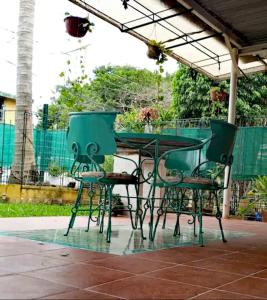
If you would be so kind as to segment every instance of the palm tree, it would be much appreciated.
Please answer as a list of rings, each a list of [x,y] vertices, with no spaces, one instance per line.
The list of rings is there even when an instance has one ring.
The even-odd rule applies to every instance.
[[[17,72],[16,95],[15,139],[14,161],[12,166],[11,173],[9,180],[10,183],[23,183],[23,180],[30,181],[32,173],[35,169],[35,165],[33,143],[32,107],[32,67],[33,45],[34,12],[35,4],[35,0],[20,0],[19,18],[18,27],[17,56]]]

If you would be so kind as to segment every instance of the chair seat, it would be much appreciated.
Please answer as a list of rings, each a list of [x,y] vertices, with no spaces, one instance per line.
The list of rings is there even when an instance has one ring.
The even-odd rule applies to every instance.
[[[108,172],[104,174],[105,173],[101,172],[92,171],[90,172],[83,172],[79,174],[83,179],[90,178],[94,178],[99,179],[99,181],[104,183],[109,182],[115,182],[118,184],[136,184],[138,179],[136,176],[126,173],[118,173]],[[105,174],[105,178],[104,176]]]
[[[177,187],[186,188],[186,187],[190,188],[194,188],[195,186],[200,189],[203,188],[208,188],[206,187],[214,188],[218,187],[218,183],[208,178],[198,177],[184,177],[182,181],[179,181],[182,179],[178,177],[168,176],[163,179],[167,182],[160,181],[157,183],[160,187],[160,185],[164,186],[168,186],[168,182],[171,185],[177,183]]]

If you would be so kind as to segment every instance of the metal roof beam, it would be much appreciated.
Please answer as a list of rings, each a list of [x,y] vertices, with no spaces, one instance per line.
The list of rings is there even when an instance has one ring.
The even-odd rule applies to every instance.
[[[229,28],[224,24],[218,20],[215,16],[212,15],[196,1],[194,0],[177,0],[178,2],[188,8],[193,8],[193,13],[204,22],[210,26],[215,30],[219,32],[222,32],[228,35],[232,43],[239,48],[242,48],[242,45],[246,44],[246,41],[236,33],[230,28]]]
[[[122,26],[123,26],[121,31],[124,32],[126,32],[143,27],[149,25],[156,23],[181,15],[188,13],[192,11],[192,9],[185,9],[185,10],[179,13],[174,14],[164,17],[156,19],[154,17],[158,15],[158,13],[154,13],[146,17],[151,17],[152,19],[153,20],[142,24],[137,25],[129,28],[130,27],[125,26],[125,24],[122,24]],[[129,22],[133,22],[136,20],[132,20]],[[123,28],[126,27],[126,29]],[[127,23],[129,23],[128,21]]]
[[[260,44],[251,46],[243,47],[243,48],[239,50],[239,55],[241,56],[248,55],[259,54],[260,56],[260,52],[266,51],[267,53],[267,43],[262,43],[264,44]]]
[[[207,39],[217,36],[222,35],[222,33],[214,33],[214,34],[204,37],[193,40],[179,44],[167,47],[165,48],[167,49],[171,49],[182,46],[189,44],[190,44],[201,41]]]

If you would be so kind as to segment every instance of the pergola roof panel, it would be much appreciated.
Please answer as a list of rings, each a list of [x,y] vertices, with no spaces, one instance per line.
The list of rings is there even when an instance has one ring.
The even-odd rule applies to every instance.
[[[231,58],[224,40],[225,36],[229,38],[233,47],[237,47],[241,53],[244,47],[251,52],[243,53],[244,57],[239,60],[239,66],[243,73],[266,71],[265,51],[267,48],[267,44],[260,45],[258,44],[267,42],[267,30],[266,26],[267,14],[267,1],[257,0],[230,0],[226,1],[216,0],[130,0],[125,2],[128,6],[126,10],[120,0],[69,0],[108,22],[120,29],[122,32],[131,34],[146,43],[151,39],[163,42],[165,47],[173,52],[171,56],[180,61],[215,79],[223,79],[229,77],[231,68]],[[259,48],[255,53],[254,49],[255,44]]]
[[[219,19],[225,24],[230,27],[242,37],[248,44],[267,41],[266,32],[267,8],[267,1],[261,0],[224,1],[218,0],[199,0],[195,2],[197,2],[207,10],[209,11]]]

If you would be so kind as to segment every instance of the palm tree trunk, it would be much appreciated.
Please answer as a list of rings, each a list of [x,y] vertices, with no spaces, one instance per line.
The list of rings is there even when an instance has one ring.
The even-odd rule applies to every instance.
[[[10,183],[20,183],[32,181],[31,175],[34,173],[35,167],[33,140],[32,109],[32,67],[33,45],[34,12],[35,4],[35,0],[20,0],[20,4],[18,28],[17,55],[17,73],[16,96],[15,138],[14,159],[9,180]]]

